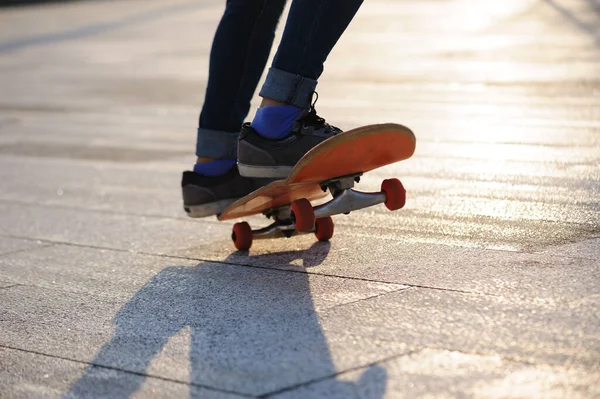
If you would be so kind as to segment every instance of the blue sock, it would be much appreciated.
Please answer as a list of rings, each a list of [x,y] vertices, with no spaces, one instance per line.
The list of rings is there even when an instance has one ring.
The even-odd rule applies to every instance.
[[[222,159],[218,159],[205,163],[195,164],[193,170],[194,172],[204,176],[211,176],[211,177],[223,175],[230,171],[236,164],[236,160]]]
[[[254,129],[262,136],[269,139],[281,139],[287,136],[290,132],[293,124],[302,111],[302,109],[291,105],[284,105],[282,106],[272,106],[259,108],[251,124],[252,128]]]

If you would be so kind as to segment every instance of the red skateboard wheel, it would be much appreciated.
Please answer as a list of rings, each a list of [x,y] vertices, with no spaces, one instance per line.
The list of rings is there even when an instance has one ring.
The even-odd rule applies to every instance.
[[[320,218],[316,220],[316,229],[315,234],[316,238],[320,241],[328,241],[332,238],[334,231],[334,224],[332,218],[328,216],[329,217]]]
[[[252,244],[253,238],[252,231],[250,225],[246,222],[242,222],[240,223],[236,223],[233,227],[232,235],[231,237],[234,243],[235,247],[239,250],[249,250]]]
[[[293,201],[291,205],[291,210],[290,217],[295,226],[296,230],[300,232],[309,232],[313,230],[315,223],[315,218],[314,211],[310,203],[307,199],[304,198]]]
[[[387,179],[382,182],[381,188],[382,192],[384,192],[386,196],[385,206],[390,210],[394,211],[400,209],[405,206],[406,200],[406,192],[400,180],[394,178],[392,179]]]

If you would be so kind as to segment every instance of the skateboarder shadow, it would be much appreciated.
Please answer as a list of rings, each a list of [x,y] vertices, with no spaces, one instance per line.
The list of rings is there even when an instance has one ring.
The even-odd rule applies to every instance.
[[[140,389],[148,374],[171,380],[187,380],[191,381],[190,398],[202,398],[211,395],[204,387],[236,393],[263,395],[329,377],[335,384],[334,390],[343,397],[382,398],[386,385],[385,369],[375,366],[364,371],[357,381],[334,380],[339,371],[335,366],[311,296],[308,274],[234,266],[228,264],[203,262],[195,266],[174,266],[165,268],[143,286],[119,311],[113,320],[115,326],[114,335],[97,353],[89,366],[70,388],[65,397],[97,397],[128,398]],[[253,261],[260,259],[269,264],[303,260],[305,265],[317,265],[325,259],[329,250],[329,243],[317,243],[308,250],[253,256]],[[159,369],[149,368],[151,362],[157,355],[161,357]],[[239,258],[241,253],[234,253],[223,262],[228,262],[233,257]],[[189,341],[182,342],[189,331]]]

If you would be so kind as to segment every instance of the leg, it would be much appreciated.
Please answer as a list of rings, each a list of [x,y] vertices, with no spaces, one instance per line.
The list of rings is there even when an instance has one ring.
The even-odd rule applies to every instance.
[[[215,35],[211,51],[209,77],[203,109],[200,115],[196,149],[197,161],[193,172],[184,172],[182,179],[182,191],[185,211],[192,217],[203,217],[221,213],[226,206],[264,184],[264,180],[244,178],[240,176],[235,166],[239,131],[250,106],[250,102],[267,61],[274,37],[276,27],[285,5],[285,0],[228,0],[226,9]]]
[[[250,102],[267,61],[271,48],[277,24],[285,5],[285,0],[228,0],[226,9],[215,35],[211,51],[208,82],[204,105],[200,115],[196,154],[199,157],[207,157],[215,159],[236,159],[237,139],[240,129],[250,107]]]
[[[311,105],[311,100],[326,59],[362,4],[362,0],[294,0],[292,5],[283,36],[273,63],[260,93],[263,98],[263,102],[250,126],[244,125],[240,137],[238,153],[238,167],[242,176],[281,178],[287,177],[298,160],[309,150],[332,135],[339,134],[341,130],[326,123],[324,119],[317,116],[316,112]],[[290,139],[292,134],[296,137],[295,142]]]
[[[271,68],[261,92],[260,96],[288,104],[295,105],[301,108],[308,108],[318,79],[322,73],[326,59],[362,4],[363,0],[295,0],[292,5],[283,36]]]

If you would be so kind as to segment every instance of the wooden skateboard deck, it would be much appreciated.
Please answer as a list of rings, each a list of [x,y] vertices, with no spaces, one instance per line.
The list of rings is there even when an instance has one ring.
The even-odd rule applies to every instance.
[[[320,183],[342,176],[364,173],[374,169],[410,158],[415,151],[416,139],[411,130],[399,124],[388,123],[360,127],[334,136],[324,141],[305,154],[294,167],[288,178],[276,181],[264,186],[233,203],[217,218],[221,221],[249,216],[289,205],[297,199],[305,198],[311,202],[329,195],[323,191]]]

